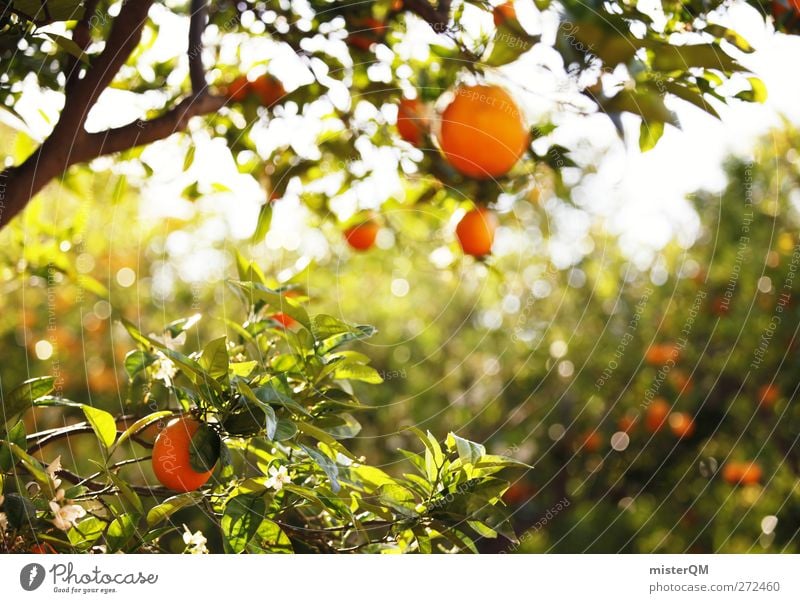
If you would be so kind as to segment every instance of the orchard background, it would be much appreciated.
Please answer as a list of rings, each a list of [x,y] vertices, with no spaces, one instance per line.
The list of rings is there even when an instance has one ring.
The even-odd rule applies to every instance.
[[[514,2],[398,0],[373,2],[5,1],[0,8],[0,99],[5,169],[0,176],[0,396],[0,550],[7,552],[797,552],[800,452],[797,429],[798,229],[798,133],[787,120],[726,164],[717,187],[693,192],[654,217],[633,219],[615,179],[679,129],[685,107],[731,126],[730,111],[768,101],[769,88],[747,64],[760,50],[732,24],[796,48],[800,6],[795,2]]]

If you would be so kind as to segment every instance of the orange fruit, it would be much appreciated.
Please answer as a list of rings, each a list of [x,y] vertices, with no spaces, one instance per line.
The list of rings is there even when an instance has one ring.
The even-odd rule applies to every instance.
[[[512,483],[502,496],[504,502],[509,505],[513,506],[517,506],[526,502],[536,493],[536,489],[530,483],[519,481]]]
[[[648,431],[652,433],[659,431],[667,419],[670,412],[670,406],[663,398],[654,398],[647,409],[645,420],[645,425]]]
[[[487,85],[460,86],[455,92],[455,97],[442,114],[439,142],[448,162],[464,175],[478,179],[484,179],[503,176],[514,166],[523,154],[529,143],[529,135],[517,105],[508,93],[500,87]]]
[[[349,245],[354,249],[361,251],[365,251],[371,248],[374,244],[380,226],[373,220],[368,220],[349,228],[344,233],[345,237]]]
[[[579,440],[579,450],[582,450],[591,453],[597,452],[600,448],[602,444],[602,438],[596,431],[592,431],[584,434]]]
[[[500,27],[506,20],[516,20],[516,13],[515,8],[512,2],[507,2],[493,8],[493,19],[496,27]]]
[[[290,316],[282,312],[278,312],[270,316],[271,319],[276,321],[282,325],[286,328],[290,329],[296,325],[297,321]]]
[[[36,544],[31,547],[30,552],[36,554],[58,554],[58,552],[53,546],[46,542]]]
[[[675,369],[669,373],[669,378],[673,386],[678,392],[680,394],[687,394],[691,392],[694,386],[693,379],[683,371],[679,369]]]
[[[264,107],[270,108],[279,102],[285,96],[286,92],[281,82],[276,78],[268,74],[264,74],[250,84],[251,92],[257,96]]]
[[[196,490],[204,485],[212,475],[213,468],[206,472],[196,472],[190,462],[190,451],[192,447],[192,438],[200,427],[200,422],[190,417],[181,417],[173,420],[160,432],[155,441],[152,453],[152,465],[156,476],[160,483],[172,490],[179,492],[188,492]]]
[[[487,256],[491,251],[498,222],[496,215],[490,210],[483,208],[479,208],[467,212],[456,227],[456,235],[464,253],[477,257]]]
[[[674,412],[669,417],[669,425],[672,432],[677,438],[687,438],[692,436],[695,430],[694,420],[688,414],[681,412]]]
[[[762,475],[762,471],[759,465],[754,462],[745,462],[731,461],[724,466],[722,473],[723,479],[728,483],[734,485],[740,484],[747,485],[751,485],[760,482]]]
[[[244,101],[251,91],[251,85],[246,76],[241,75],[235,78],[227,87],[225,93],[232,101],[239,102]]]
[[[645,355],[645,359],[648,364],[655,365],[663,365],[671,360],[677,362],[680,355],[680,350],[675,344],[655,344],[649,347]]]
[[[425,117],[425,108],[423,103],[417,99],[408,99],[404,98],[400,102],[398,107],[397,128],[400,135],[404,140],[418,147],[422,146],[425,132],[427,129],[427,121]]]
[[[758,400],[760,405],[766,408],[772,407],[779,398],[780,394],[778,387],[772,384],[765,384],[758,389]]]

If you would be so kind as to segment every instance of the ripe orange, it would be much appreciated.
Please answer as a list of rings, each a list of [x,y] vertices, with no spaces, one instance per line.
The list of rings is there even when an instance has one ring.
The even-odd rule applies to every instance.
[[[662,398],[654,398],[647,409],[645,420],[645,425],[648,431],[652,433],[659,431],[667,419],[670,412],[670,405]]]
[[[290,329],[294,327],[297,323],[292,317],[282,312],[277,313],[273,314],[269,317],[282,325],[286,328]]]
[[[515,165],[528,146],[529,135],[517,105],[508,93],[498,86],[477,85],[459,87],[455,92],[455,97],[442,114],[440,137],[440,145],[449,163],[456,169],[465,175],[473,178],[484,179],[503,176]]]
[[[58,554],[58,552],[53,546],[46,542],[36,544],[31,547],[30,552],[36,554]]]
[[[674,412],[669,417],[669,425],[672,432],[677,438],[688,438],[692,436],[695,430],[694,420],[688,414],[681,412]]]
[[[598,451],[602,444],[602,437],[596,431],[592,431],[584,434],[579,440],[579,444],[578,449],[586,452],[593,453]]]
[[[196,490],[204,485],[211,476],[213,469],[206,472],[196,472],[190,464],[190,452],[192,445],[192,438],[200,427],[200,422],[190,417],[181,417],[173,420],[162,430],[155,440],[152,455],[152,466],[158,480],[166,487],[178,492],[187,492]]]
[[[371,248],[374,244],[380,226],[375,221],[370,219],[347,229],[344,233],[346,240],[351,247],[359,251],[365,251]]]
[[[516,20],[516,13],[515,8],[512,2],[507,2],[493,8],[493,18],[495,26],[500,27],[507,19]]]
[[[789,12],[800,13],[800,0],[773,0],[772,5],[772,12],[775,19],[781,20]]]
[[[427,121],[425,117],[425,108],[423,103],[417,99],[408,99],[404,98],[400,102],[398,107],[397,128],[402,138],[413,145],[418,147],[422,146],[425,132],[427,129]]]
[[[268,74],[264,74],[250,84],[251,92],[257,96],[264,107],[270,108],[279,102],[285,96],[286,92],[281,82],[276,78]]]
[[[780,391],[777,386],[770,384],[765,384],[758,389],[758,401],[760,405],[766,408],[771,408],[780,397]]]
[[[481,257],[488,255],[491,251],[495,233],[498,223],[496,215],[490,210],[483,208],[479,208],[470,211],[461,219],[456,228],[456,235],[465,254]]]
[[[762,471],[759,465],[753,461],[749,462],[745,462],[731,461],[724,466],[722,473],[723,479],[728,483],[734,485],[740,484],[747,485],[751,485],[760,482],[762,475]]]
[[[655,365],[663,365],[671,360],[677,362],[680,355],[680,350],[675,344],[664,343],[666,344],[655,344],[649,347],[645,355],[645,359],[648,364]]]
[[[505,503],[512,506],[517,506],[523,504],[536,494],[536,490],[534,486],[527,482],[517,481],[512,483],[502,496]]]
[[[235,78],[226,88],[226,94],[232,101],[239,102],[243,101],[249,95],[251,91],[250,87],[251,85],[246,76],[242,75]]]
[[[679,369],[676,369],[670,372],[669,377],[670,381],[679,394],[688,394],[693,390],[694,384],[692,378],[683,371]]]

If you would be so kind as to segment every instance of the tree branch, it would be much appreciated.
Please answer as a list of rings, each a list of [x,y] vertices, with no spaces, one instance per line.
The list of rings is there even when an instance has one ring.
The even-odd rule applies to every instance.
[[[417,15],[426,21],[437,33],[441,33],[445,31],[450,21],[450,16],[451,0],[438,0],[435,7],[427,0],[403,0],[403,8]]]
[[[104,50],[95,58],[83,78],[72,77],[65,90],[65,104],[55,128],[38,150],[21,164],[7,169],[0,174],[0,228],[8,224],[46,184],[73,165],[89,161],[103,155],[122,151],[163,139],[176,132],[185,130],[191,117],[217,112],[225,103],[226,98],[208,95],[202,61],[202,35],[207,20],[208,0],[192,0],[189,45],[190,74],[194,93],[162,115],[150,120],[139,120],[130,124],[98,133],[87,133],[84,128],[86,117],[102,92],[106,89],[138,44],[153,0],[129,0],[123,4],[119,14],[112,25]],[[76,28],[77,44],[89,44],[90,22],[97,4],[96,0],[89,0],[81,22]],[[71,74],[79,69],[75,65]]]
[[[82,51],[86,52],[91,42],[91,21],[96,12],[98,0],[87,0],[84,8],[84,12],[81,18],[73,29],[72,34],[72,39]],[[76,57],[72,57],[66,72],[67,81],[66,88],[67,90],[77,82],[81,66],[81,61]]]
[[[151,120],[139,120],[125,126],[110,129],[106,131],[87,135],[80,149],[83,161],[103,155],[119,152],[167,138],[171,134],[185,130],[191,117],[214,113],[226,104],[227,98],[201,93],[186,98],[164,114]]]
[[[208,17],[208,0],[191,0],[188,54],[191,85],[193,93],[197,95],[204,91],[207,85],[205,77],[205,72],[202,61],[203,45],[202,37],[205,29]]]

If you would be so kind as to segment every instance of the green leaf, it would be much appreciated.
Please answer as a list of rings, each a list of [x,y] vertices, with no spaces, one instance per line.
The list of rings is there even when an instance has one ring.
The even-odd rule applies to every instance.
[[[187,172],[194,162],[196,151],[196,147],[193,142],[189,147],[185,156],[183,166],[183,172]]]
[[[767,89],[763,81],[756,77],[750,77],[748,80],[752,89],[740,92],[736,94],[736,98],[750,102],[765,103],[768,97]]]
[[[241,553],[257,532],[264,518],[266,507],[263,497],[259,495],[245,494],[233,498],[226,504],[221,523],[222,532],[225,538],[224,543],[226,552],[235,553]]]
[[[337,464],[325,455],[318,451],[308,446],[301,444],[300,446],[324,472],[328,478],[331,484],[331,488],[335,494],[340,491],[341,487],[338,479],[339,473],[339,469]]]
[[[111,414],[103,410],[86,405],[83,405],[82,409],[88,421],[92,427],[98,439],[106,450],[110,448],[114,443],[117,432],[115,419]]]
[[[649,121],[643,119],[640,126],[639,146],[641,151],[645,152],[654,148],[663,134],[665,125],[663,122]]]
[[[24,448],[11,441],[0,441],[0,445],[4,445],[9,448],[13,458],[17,461],[21,463],[48,496],[53,494],[52,484],[49,476],[44,469],[40,461],[28,454]]]
[[[488,50],[488,54],[482,63],[492,67],[497,67],[508,64],[516,60],[540,41],[541,36],[534,36],[527,33],[516,18],[506,18],[498,27]]]
[[[298,432],[297,426],[290,420],[281,418],[278,419],[274,435],[271,439],[275,441],[284,441],[293,438]]]
[[[709,24],[705,26],[704,31],[719,39],[723,39],[735,46],[743,52],[748,53],[754,52],[754,48],[750,44],[745,38],[735,31],[717,24]]]
[[[264,519],[259,526],[254,536],[247,545],[247,552],[252,553],[261,553],[266,552],[273,553],[294,553],[289,537],[283,531],[278,524],[268,519]]]
[[[109,524],[106,536],[106,541],[109,548],[109,552],[115,552],[123,548],[132,537],[136,531],[136,525],[133,515],[125,513],[115,519]]]
[[[152,527],[163,521],[181,509],[195,504],[201,500],[202,494],[195,492],[189,492],[169,498],[162,503],[149,510],[146,517],[147,527]]]
[[[89,64],[89,57],[74,40],[61,35],[50,32],[44,32],[44,35],[51,39],[57,46],[82,62],[87,65]]]
[[[7,517],[9,525],[13,528],[18,528],[32,527],[36,519],[36,509],[31,500],[17,493],[13,492],[6,495],[3,504],[3,509]]]
[[[220,456],[221,446],[221,440],[219,434],[207,424],[203,422],[192,437],[189,455],[191,467],[196,471],[202,473],[213,470]]]
[[[25,449],[27,444],[26,437],[26,432],[24,422],[19,420],[8,432],[3,438],[14,443],[21,448]],[[2,444],[0,447],[0,472],[6,472],[10,471],[14,464],[14,460],[9,446]],[[0,494],[3,492],[0,489]]]
[[[334,376],[337,379],[355,380],[373,384],[380,384],[384,380],[375,368],[369,366],[353,363],[345,363],[335,367]]]
[[[228,377],[229,359],[227,347],[227,337],[223,336],[208,343],[205,347],[199,359],[200,366],[214,379],[219,380]]]
[[[706,101],[699,89],[695,90],[673,81],[666,81],[661,83],[669,93],[674,95],[681,99],[690,103],[705,111],[716,118],[721,119],[715,108]]]
[[[160,421],[165,418],[173,415],[173,412],[168,410],[161,411],[157,411],[137,420],[124,431],[117,440],[115,444],[111,447],[110,452],[112,452],[131,437],[150,425]]]
[[[282,312],[295,320],[308,330],[312,329],[309,317],[305,309],[292,299],[259,283],[253,282],[247,282],[235,281],[232,283],[240,288],[252,302],[257,300],[265,303],[278,312]]]
[[[67,535],[70,542],[73,546],[82,550],[88,549],[97,539],[101,537],[106,527],[106,523],[98,518],[93,516],[89,516],[81,521],[68,531]]]
[[[664,72],[685,71],[691,68],[697,68],[714,69],[729,73],[743,71],[745,70],[740,64],[722,50],[718,44],[702,44],[678,46],[667,44],[661,44],[656,48],[651,50],[651,62],[653,69]]]
[[[29,409],[33,404],[35,400],[49,394],[53,391],[55,382],[53,377],[48,376],[34,378],[27,380],[15,388],[3,399],[4,423],[8,422],[17,415]]]
[[[139,350],[134,350],[127,354],[124,361],[124,366],[128,375],[133,379],[138,373],[142,372],[156,360],[158,356]]]
[[[137,517],[142,515],[144,512],[144,508],[140,498],[136,492],[130,487],[126,481],[119,476],[107,470],[106,474],[110,480],[119,491],[121,498],[125,500],[132,509],[136,511]]]
[[[273,206],[271,202],[266,202],[261,206],[258,217],[256,227],[251,239],[253,243],[261,242],[266,236],[270,229],[273,212]]]
[[[455,447],[459,457],[464,462],[473,464],[479,461],[486,453],[485,447],[477,443],[462,438],[451,432],[447,437],[447,444],[451,449]]]
[[[408,517],[416,516],[415,510],[418,503],[413,492],[397,484],[385,484],[378,489],[378,498],[380,503],[393,509]]]

